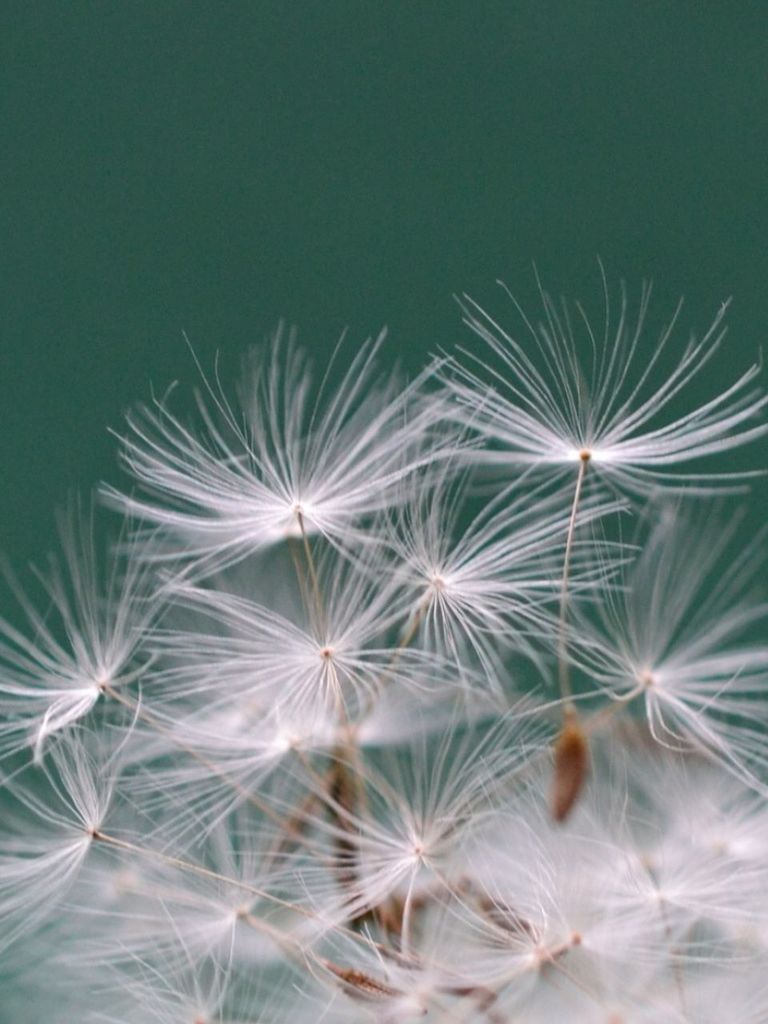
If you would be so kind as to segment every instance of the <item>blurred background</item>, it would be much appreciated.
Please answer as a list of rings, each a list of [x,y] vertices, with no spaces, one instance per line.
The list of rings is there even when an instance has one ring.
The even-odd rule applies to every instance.
[[[655,279],[654,318],[664,319],[685,294],[680,336],[707,327],[723,298],[734,296],[726,353],[700,388],[700,397],[755,359],[768,333],[768,23],[764,3],[584,2],[351,2],[69,2],[5,3],[0,46],[2,120],[0,396],[0,549],[19,565],[53,547],[54,508],[100,479],[120,480],[112,436],[129,404],[177,380],[188,390],[198,378],[183,332],[207,369],[219,350],[223,381],[234,381],[243,348],[266,337],[281,318],[295,325],[321,364],[346,327],[354,343],[388,325],[388,356],[415,372],[430,351],[469,339],[452,296],[466,290],[502,318],[508,305],[494,280],[502,278],[529,308],[535,308],[534,261],[551,290],[582,298],[600,314],[599,255],[611,280]],[[760,483],[750,522],[764,521],[766,488]],[[756,469],[767,463],[765,444],[753,446],[747,460]]]

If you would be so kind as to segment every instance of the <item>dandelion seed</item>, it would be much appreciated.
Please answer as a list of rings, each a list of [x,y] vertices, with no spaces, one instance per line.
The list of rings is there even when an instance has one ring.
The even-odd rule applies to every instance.
[[[444,477],[433,491],[421,489],[405,504],[387,539],[401,566],[405,585],[412,594],[410,617],[413,640],[442,656],[447,653],[462,675],[474,659],[483,670],[480,680],[499,696],[511,651],[541,661],[541,648],[557,630],[556,604],[559,599],[561,560],[569,525],[569,500],[565,491],[535,485],[524,476],[487,505],[460,533],[455,522],[463,491]],[[595,542],[576,546],[571,585],[574,592],[588,591],[613,572],[615,559],[606,548],[603,560],[595,557]],[[584,525],[596,522],[623,507],[615,503],[588,500],[582,510]],[[470,673],[472,683],[479,681]]]
[[[3,716],[0,720],[0,755],[9,755],[30,746],[39,762],[50,737],[86,717],[107,689],[127,686],[144,672],[148,656],[140,654],[148,629],[158,613],[159,601],[150,601],[151,579],[131,546],[124,557],[106,558],[103,568],[96,556],[93,515],[83,516],[76,504],[59,521],[64,564],[52,557],[48,574],[37,574],[56,617],[42,614],[11,577],[18,604],[29,622],[29,636],[4,619],[0,619],[0,696],[3,702]]]
[[[652,346],[643,336],[652,287],[642,286],[636,319],[630,320],[628,295],[622,284],[617,318],[613,319],[607,284],[604,277],[605,315],[601,329],[593,326],[580,303],[574,312],[564,299],[559,305],[540,287],[544,322],[535,325],[512,299],[531,344],[526,347],[467,297],[462,307],[466,322],[487,345],[497,364],[487,363],[473,353],[465,353],[478,369],[451,360],[438,369],[458,419],[493,445],[489,450],[471,453],[471,459],[503,467],[532,466],[559,476],[575,475],[577,467],[589,465],[589,473],[634,496],[645,496],[658,487],[683,484],[701,494],[721,480],[734,480],[736,473],[681,475],[675,467],[700,458],[724,453],[765,436],[768,425],[756,421],[768,399],[754,387],[760,367],[755,363],[728,386],[680,417],[669,416],[669,407],[698,377],[724,342],[726,302],[702,338],[689,340],[672,370],[662,372],[662,355],[670,344],[682,305]],[[585,365],[580,348],[591,354]]]
[[[87,752],[82,738],[69,734],[50,749],[47,761],[41,762],[47,787],[41,795],[33,785],[14,779],[5,779],[6,800],[12,794],[3,835],[0,839],[0,917],[3,921],[0,952],[14,944],[27,932],[35,930],[54,912],[73,884],[98,836],[112,797],[112,781],[104,775],[104,766],[97,766]]]
[[[749,631],[766,619],[766,603],[751,598],[760,564],[753,544],[732,555],[731,550],[739,534],[737,518],[722,524],[714,517],[689,519],[677,512],[659,517],[638,560],[626,573],[625,587],[608,593],[593,608],[577,610],[573,653],[602,691],[630,708],[642,704],[652,736],[662,747],[685,750],[693,747],[715,758],[742,780],[764,790],[764,774],[767,761],[762,698],[768,684],[768,647],[749,638]]]
[[[198,575],[209,575],[255,552],[306,532],[345,547],[355,546],[367,518],[391,506],[400,483],[457,448],[452,438],[434,434],[442,414],[440,403],[418,401],[424,378],[402,389],[394,376],[377,382],[373,366],[385,335],[361,346],[348,369],[333,387],[334,363],[329,367],[320,392],[314,397],[310,366],[291,337],[286,341],[280,328],[267,351],[253,350],[245,367],[237,406],[229,402],[219,384],[205,383],[210,404],[198,398],[202,430],[185,427],[161,401],[130,414],[122,448],[124,462],[155,500],[129,497],[106,487],[108,499],[166,532],[172,558],[181,555]]]

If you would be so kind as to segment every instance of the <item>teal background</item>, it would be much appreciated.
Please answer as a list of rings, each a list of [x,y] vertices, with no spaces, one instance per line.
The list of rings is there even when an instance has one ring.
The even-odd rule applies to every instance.
[[[204,366],[221,350],[224,379],[234,378],[242,348],[266,335],[281,317],[299,325],[300,335],[322,361],[347,325],[354,339],[390,326],[390,354],[415,370],[429,350],[467,338],[451,296],[465,289],[498,311],[497,276],[534,302],[533,260],[553,289],[598,299],[597,254],[613,278],[655,278],[659,316],[669,312],[680,292],[688,297],[682,325],[705,328],[723,297],[734,295],[726,370],[749,364],[764,341],[768,324],[768,10],[764,3],[426,2],[50,2],[4,3],[0,27],[2,125],[0,403],[0,549],[21,563],[52,546],[53,509],[73,486],[84,490],[100,478],[119,479],[111,435],[129,404],[176,379],[191,385],[197,376],[181,333],[186,330]],[[764,519],[766,487],[760,486],[752,522]],[[764,444],[748,455],[754,468],[766,465]]]

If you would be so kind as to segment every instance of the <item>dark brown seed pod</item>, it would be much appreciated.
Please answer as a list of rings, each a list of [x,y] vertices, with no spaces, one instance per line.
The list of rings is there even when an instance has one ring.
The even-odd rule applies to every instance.
[[[562,822],[567,818],[579,796],[587,776],[589,767],[589,748],[586,736],[574,712],[566,713],[564,725],[555,745],[554,754],[554,777],[551,792],[550,804],[552,815],[555,821]]]

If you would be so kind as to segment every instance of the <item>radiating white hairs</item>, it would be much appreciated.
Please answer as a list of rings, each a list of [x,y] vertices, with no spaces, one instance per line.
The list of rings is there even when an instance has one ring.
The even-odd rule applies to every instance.
[[[61,522],[62,555],[23,583],[8,569],[11,603],[0,624],[0,1015],[52,1024],[409,1024],[535,1024],[561,1020],[582,1024],[764,1024],[768,1017],[768,786],[766,601],[760,555],[765,539],[738,509],[749,475],[735,450],[766,435],[757,364],[724,378],[716,369],[725,341],[725,305],[707,332],[675,349],[681,311],[659,337],[648,334],[649,286],[642,287],[636,313],[623,286],[614,309],[607,284],[600,328],[580,307],[542,294],[539,316],[510,308],[522,334],[462,299],[476,347],[440,357],[412,382],[378,370],[384,335],[355,349],[348,338],[320,374],[286,329],[247,356],[236,396],[229,398],[217,363],[189,418],[166,397],[129,412],[119,454],[132,480],[101,492],[126,517],[112,536],[75,502]]]

